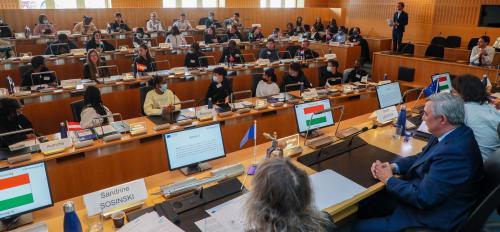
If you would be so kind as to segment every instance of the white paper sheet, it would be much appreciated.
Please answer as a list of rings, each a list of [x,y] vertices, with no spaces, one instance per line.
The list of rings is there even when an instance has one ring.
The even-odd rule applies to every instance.
[[[156,212],[151,212],[145,214],[126,224],[117,231],[120,232],[154,232],[158,231],[179,232],[183,232],[183,230],[178,227],[173,223],[169,220],[164,217],[160,217]]]
[[[216,221],[225,227],[226,231],[244,231],[246,218],[245,216],[246,210],[244,206],[249,195],[248,193],[224,203],[208,210],[207,211]]]
[[[195,224],[202,232],[224,232],[229,230],[221,224],[213,217],[209,217],[204,219],[195,222]]]

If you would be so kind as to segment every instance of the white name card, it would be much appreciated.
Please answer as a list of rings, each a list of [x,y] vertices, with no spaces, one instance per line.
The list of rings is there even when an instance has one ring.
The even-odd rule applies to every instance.
[[[65,149],[72,146],[72,143],[70,138],[67,138],[63,139],[55,140],[39,144],[41,152],[45,154],[51,154],[56,153]]]
[[[127,205],[143,201],[147,198],[147,192],[145,184],[144,179],[139,179],[129,182],[115,186],[91,193],[87,194],[83,196],[84,200],[85,207],[86,207],[88,216],[92,216],[104,212],[108,212],[116,208]]]
[[[389,107],[382,109],[376,111],[377,119],[378,122],[381,123],[385,123],[392,120],[393,119],[398,117],[398,112],[396,108],[396,106],[393,106]]]

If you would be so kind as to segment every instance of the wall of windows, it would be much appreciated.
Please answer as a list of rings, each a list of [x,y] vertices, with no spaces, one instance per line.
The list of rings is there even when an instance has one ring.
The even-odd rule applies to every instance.
[[[304,8],[304,6],[305,0],[260,0],[260,7],[263,8]]]
[[[163,7],[166,8],[210,8],[225,7],[225,0],[163,0]]]
[[[61,9],[82,8],[111,8],[111,0],[20,0],[20,5],[21,9]]]

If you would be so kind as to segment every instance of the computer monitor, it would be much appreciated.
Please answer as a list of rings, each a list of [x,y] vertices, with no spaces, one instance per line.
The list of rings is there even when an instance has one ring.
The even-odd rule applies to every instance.
[[[400,87],[399,82],[393,82],[386,84],[377,86],[376,89],[377,96],[380,109],[383,109],[392,106],[400,104],[403,101]]]
[[[163,137],[167,153],[168,164],[169,170],[174,170],[181,169],[182,172],[187,175],[205,170],[211,168],[208,164],[203,162],[225,157],[225,151],[220,124],[216,123],[198,127],[187,128],[183,130],[164,134]]]
[[[432,75],[432,82],[437,81],[436,93],[437,92],[450,92],[452,88],[451,82],[451,78],[449,73],[447,72],[445,73],[441,73]]]
[[[299,133],[305,133],[309,130],[310,131],[334,125],[333,115],[332,111],[327,111],[316,115],[312,115],[316,112],[322,111],[327,109],[331,109],[330,100],[328,99],[324,99],[322,100],[314,101],[301,104],[295,105],[295,109],[296,121]]]
[[[46,166],[44,162],[12,168],[6,170],[0,171],[0,219],[2,222],[6,222],[24,214],[52,206],[53,204],[49,182],[47,175]]]

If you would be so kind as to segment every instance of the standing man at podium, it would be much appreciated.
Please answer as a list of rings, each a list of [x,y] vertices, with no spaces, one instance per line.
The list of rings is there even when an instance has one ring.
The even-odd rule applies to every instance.
[[[392,26],[393,30],[392,32],[393,50],[394,51],[396,52],[400,50],[403,36],[403,34],[405,31],[405,27],[408,23],[408,14],[403,10],[404,8],[404,4],[403,2],[399,2],[397,6],[397,10],[394,14],[392,20],[391,22],[390,20],[389,26]]]

